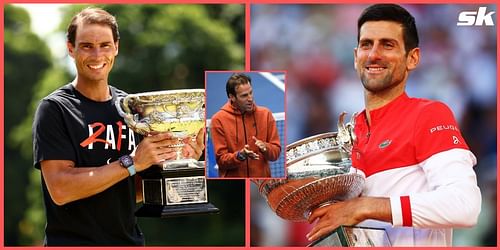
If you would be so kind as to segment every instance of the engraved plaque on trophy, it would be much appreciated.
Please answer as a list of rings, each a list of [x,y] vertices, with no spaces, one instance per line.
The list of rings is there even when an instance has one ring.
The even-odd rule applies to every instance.
[[[351,160],[352,145],[355,138],[354,129],[354,119],[345,125],[344,118],[346,113],[342,113],[339,118],[338,127],[338,132],[333,132],[315,135],[287,145],[286,154],[287,178],[283,179],[256,180],[260,193],[266,200],[271,209],[281,218],[292,221],[306,221],[310,214],[314,209],[340,201],[351,199],[360,195],[365,181],[365,174],[360,170],[352,167]],[[348,237],[350,230],[341,235],[345,227],[340,227],[327,237],[308,246],[345,246],[349,244],[342,244],[342,239]],[[366,230],[357,226],[355,232]],[[385,229],[376,229],[381,231],[385,233]]]
[[[204,161],[185,158],[182,153],[184,139],[189,138],[195,140],[199,130],[204,128],[205,120],[205,89],[184,89],[182,90],[158,91],[127,95],[126,97],[117,99],[116,104],[117,110],[131,129],[140,134],[146,136],[151,133],[162,132],[171,132],[179,142],[171,146],[177,153],[176,159],[164,161],[160,166],[153,166],[139,173],[142,179],[143,190],[143,204],[136,212],[136,216],[149,217],[169,217],[194,214],[215,213],[220,210],[208,202],[207,184],[205,174],[205,166]]]

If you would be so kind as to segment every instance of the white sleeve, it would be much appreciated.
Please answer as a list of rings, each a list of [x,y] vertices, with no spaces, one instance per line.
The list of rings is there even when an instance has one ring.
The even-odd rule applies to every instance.
[[[419,228],[446,228],[471,227],[476,224],[481,208],[481,195],[473,168],[476,163],[476,159],[471,151],[463,149],[453,149],[438,153],[430,157],[419,165],[423,170],[431,191],[427,192],[412,194],[404,197],[391,197],[391,207],[393,214],[393,218],[400,218],[393,221],[393,226],[402,226],[406,223],[402,221],[411,222],[411,226]]]

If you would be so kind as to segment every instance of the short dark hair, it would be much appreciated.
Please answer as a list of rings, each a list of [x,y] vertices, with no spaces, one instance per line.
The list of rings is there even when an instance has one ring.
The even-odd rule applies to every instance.
[[[358,36],[357,38],[358,44],[360,39],[360,31],[361,27],[365,22],[372,21],[392,21],[401,24],[403,29],[403,36],[405,49],[406,53],[415,48],[418,47],[419,41],[417,30],[414,17],[410,14],[407,10],[400,6],[395,4],[376,4],[370,6],[364,10],[358,20]]]
[[[67,34],[67,41],[71,43],[75,47],[76,31],[79,24],[95,24],[106,25],[110,27],[112,31],[113,37],[115,43],[120,39],[117,22],[114,16],[102,9],[93,7],[89,7],[74,15],[68,27]]]
[[[233,73],[229,78],[226,84],[226,91],[228,98],[231,93],[234,96],[236,96],[236,87],[243,84],[247,84],[247,83],[251,85],[251,80],[250,76],[247,75],[242,73]]]

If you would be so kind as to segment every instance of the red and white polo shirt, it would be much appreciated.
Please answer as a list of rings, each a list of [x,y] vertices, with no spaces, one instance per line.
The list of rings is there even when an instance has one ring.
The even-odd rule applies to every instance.
[[[368,220],[360,224],[364,226],[385,227],[393,246],[436,245],[450,246],[452,241],[452,227],[467,227],[475,225],[480,210],[481,196],[473,169],[476,159],[470,150],[461,134],[451,111],[444,103],[416,98],[410,98],[404,93],[390,103],[378,109],[370,111],[371,125],[367,124],[366,109],[356,117],[355,129],[356,139],[353,146],[352,159],[353,166],[363,171],[366,175],[366,181],[362,196],[390,197],[393,223]]]

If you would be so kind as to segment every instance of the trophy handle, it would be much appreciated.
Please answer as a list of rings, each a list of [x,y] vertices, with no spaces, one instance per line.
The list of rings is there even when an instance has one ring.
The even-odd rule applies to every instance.
[[[129,96],[123,97],[118,97],[116,100],[115,105],[119,115],[123,117],[126,124],[130,127],[135,131],[143,135],[147,135],[151,132],[151,128],[150,125],[144,122],[138,122],[136,117],[132,114],[130,109],[128,106],[128,102],[130,98],[130,94]]]
[[[115,105],[118,112],[120,116],[124,117],[123,118],[127,117],[127,115],[130,115],[130,109],[127,104],[122,101],[126,98],[120,97],[118,97],[115,102]]]
[[[351,142],[354,142],[356,140],[356,136],[354,132],[355,121],[355,117],[356,117],[358,113],[356,111],[351,117],[350,121],[346,124],[346,126],[348,130],[351,137]]]
[[[344,118],[347,113],[346,112],[342,112],[339,117],[338,124],[338,132],[337,141],[340,146],[347,152],[350,154],[352,150],[353,143],[356,139],[354,131],[355,119],[356,113],[353,114],[350,121],[346,124],[344,122]]]

